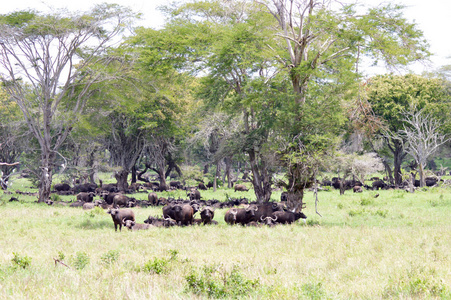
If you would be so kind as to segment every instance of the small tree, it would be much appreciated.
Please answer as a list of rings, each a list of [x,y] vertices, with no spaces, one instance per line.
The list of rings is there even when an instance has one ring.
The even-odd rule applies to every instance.
[[[55,161],[58,152],[81,115],[92,92],[90,85],[105,80],[104,73],[105,69],[95,70],[91,68],[92,63],[101,61],[106,68],[111,60],[106,55],[108,49],[115,38],[135,16],[130,10],[114,4],[100,4],[87,13],[71,14],[66,11],[60,11],[50,14],[43,14],[32,11],[20,11],[5,15],[0,15],[0,79],[4,84],[6,91],[18,105],[29,128],[40,147],[40,175],[39,203],[49,198]]]
[[[384,170],[384,166],[380,158],[376,153],[365,153],[365,154],[354,157],[351,163],[351,172],[360,182],[364,183],[366,176],[370,174]]]
[[[405,118],[404,120],[407,125],[404,125],[404,129],[399,132],[404,138],[406,142],[404,145],[405,151],[413,157],[418,165],[418,171],[420,178],[420,187],[424,187],[426,185],[425,180],[425,169],[428,157],[432,155],[438,148],[449,140],[445,135],[440,133],[441,124],[430,115],[425,113],[423,109],[416,112],[414,111],[406,112],[403,114]]]

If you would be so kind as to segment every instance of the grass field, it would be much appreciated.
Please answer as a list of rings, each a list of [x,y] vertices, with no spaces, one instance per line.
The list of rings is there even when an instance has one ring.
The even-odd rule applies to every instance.
[[[254,228],[225,225],[223,218],[225,210],[217,210],[214,217],[220,225],[167,228],[155,228],[140,232],[115,232],[111,217],[101,209],[86,210],[64,207],[55,207],[34,203],[35,198],[21,195],[2,195],[0,203],[0,299],[203,299],[207,298],[250,299],[451,299],[451,190],[446,188],[434,188],[409,194],[403,191],[378,191],[379,197],[374,199],[375,191],[366,191],[359,195],[348,191],[342,196],[335,190],[319,192],[319,211],[322,217],[315,213],[313,193],[307,193],[305,214],[309,217],[306,226],[302,222],[287,226]],[[202,194],[205,198],[223,200],[228,196],[253,196],[253,190],[243,194],[223,189],[214,194],[210,191]],[[137,221],[141,223],[150,215],[161,214],[161,208],[134,208]],[[20,202],[7,202],[11,196],[19,197]],[[136,199],[145,199],[147,194],[135,194]],[[169,192],[175,197],[185,197],[182,193]],[[274,198],[280,197],[280,193],[275,193]]]

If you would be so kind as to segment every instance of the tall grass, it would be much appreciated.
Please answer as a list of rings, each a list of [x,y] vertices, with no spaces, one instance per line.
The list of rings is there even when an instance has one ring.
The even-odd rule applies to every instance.
[[[246,299],[451,299],[451,190],[436,188],[411,194],[401,191],[378,191],[380,197],[374,198],[376,192],[368,191],[358,194],[347,192],[341,197],[337,191],[320,192],[319,215],[315,213],[312,193],[306,194],[308,225],[298,223],[288,226],[265,227],[259,228],[225,225],[223,218],[225,210],[217,210],[214,217],[220,225],[167,228],[152,228],[147,231],[129,231],[115,232],[111,217],[101,210],[86,211],[74,208],[49,206],[35,203],[33,197],[23,196],[20,202],[8,202],[10,195],[3,195],[4,204],[0,206],[0,299],[7,299],[107,299],[200,299],[211,298]],[[149,215],[161,214],[161,208],[134,208],[137,221],[142,222]],[[221,190],[221,194],[234,193],[230,190]]]

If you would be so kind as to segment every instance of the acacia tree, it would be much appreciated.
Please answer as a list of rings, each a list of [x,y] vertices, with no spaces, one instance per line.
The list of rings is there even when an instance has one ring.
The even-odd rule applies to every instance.
[[[441,124],[430,115],[425,113],[423,109],[417,112],[413,111],[403,113],[405,124],[403,130],[400,130],[400,135],[404,136],[406,143],[404,146],[405,151],[413,157],[418,165],[418,171],[420,178],[420,187],[424,187],[426,185],[425,178],[425,168],[427,163],[427,159],[442,145],[446,143],[449,139],[445,135],[440,133]]]
[[[24,148],[23,141],[27,136],[27,132],[24,129],[23,122],[21,122],[20,110],[14,102],[10,100],[3,88],[0,88],[0,168],[1,174],[0,180],[2,189],[6,189],[8,179],[12,173],[18,166],[18,160]]]
[[[344,100],[353,96],[349,91],[358,77],[358,64],[360,57],[364,55],[377,61],[381,60],[389,65],[405,64],[426,57],[429,53],[421,32],[412,24],[402,17],[402,6],[391,5],[372,8],[363,13],[356,13],[356,4],[342,6],[339,1],[301,0],[263,0],[258,2],[265,6],[267,11],[277,20],[278,28],[275,34],[280,40],[280,46],[274,50],[275,57],[279,59],[280,67],[286,69],[295,96],[289,111],[292,122],[290,126],[285,127],[289,131],[285,140],[292,141],[280,149],[281,159],[288,171],[287,176],[288,199],[291,207],[302,207],[303,190],[311,184],[318,167],[315,163],[320,161],[319,157],[327,152],[331,145],[324,139],[333,132],[316,128],[312,133],[309,113],[313,111],[308,107],[318,102],[313,97],[321,96],[324,101]],[[326,97],[327,89],[318,92],[315,87],[329,87],[329,91],[333,91],[332,97]],[[333,115],[340,118],[338,114]]]
[[[230,171],[231,157],[237,152],[236,149],[231,149],[229,142],[233,137],[234,139],[240,128],[239,120],[237,118],[230,121],[230,117],[224,113],[214,113],[209,116],[206,116],[197,126],[197,130],[189,141],[191,145],[197,142],[201,143],[208,163],[215,164],[216,168],[213,184],[214,191],[216,191],[217,185],[217,177],[221,160],[225,159],[226,166],[225,175],[227,175],[228,183],[228,187],[231,188],[232,186]]]
[[[227,150],[236,153],[245,153],[252,172],[252,181],[257,201],[268,201],[271,196],[272,167],[269,158],[273,153],[267,145],[271,130],[271,124],[275,122],[276,108],[279,97],[272,99],[268,98],[268,89],[266,85],[277,73],[272,66],[272,58],[265,49],[267,43],[272,43],[268,32],[273,20],[261,11],[257,3],[245,0],[237,1],[194,1],[166,11],[170,12],[170,21],[162,32],[166,39],[167,58],[175,58],[179,63],[180,70],[193,72],[202,76],[196,96],[205,103],[200,107],[200,111],[219,111],[226,114],[232,119],[239,117],[241,129],[222,144],[228,145]],[[148,49],[160,49],[162,45],[155,43],[155,39],[150,39],[147,31]],[[221,158],[216,156],[216,163]]]
[[[66,11],[44,14],[32,11],[20,11],[0,16],[0,58],[1,72],[0,79],[4,84],[6,91],[18,105],[30,130],[40,146],[40,173],[39,203],[49,198],[55,159],[59,150],[82,113],[86,103],[92,94],[91,85],[106,79],[102,70],[89,68],[93,63],[102,61],[106,67],[109,62],[106,51],[115,38],[136,16],[128,9],[112,4],[96,5],[90,12],[73,14]]]
[[[443,121],[447,118],[450,98],[445,89],[442,80],[410,74],[402,76],[389,74],[377,76],[370,79],[365,86],[365,93],[363,96],[368,103],[371,110],[371,114],[378,119],[381,125],[373,134],[382,138],[386,147],[378,150],[381,156],[385,156],[383,152],[387,149],[393,158],[393,168],[395,185],[400,186],[402,181],[401,165],[407,154],[403,146],[407,144],[406,135],[400,134],[406,125],[406,120],[402,113],[404,111],[412,111],[416,113],[422,109]]]

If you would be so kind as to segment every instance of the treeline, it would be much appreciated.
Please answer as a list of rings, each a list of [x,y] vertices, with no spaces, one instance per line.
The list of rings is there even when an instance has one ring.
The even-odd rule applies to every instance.
[[[200,179],[207,173],[216,188],[218,175],[229,185],[239,172],[248,171],[258,202],[269,201],[274,184],[286,189],[288,209],[302,210],[304,190],[312,185],[321,172],[330,171],[345,179],[351,175],[360,180],[372,172],[385,170],[390,182],[398,186],[403,180],[403,162],[412,160],[411,169],[417,171],[423,184],[428,159],[445,143],[450,132],[450,84],[445,72],[425,75],[383,75],[366,78],[361,72],[363,58],[398,68],[426,58],[430,55],[422,33],[402,16],[402,7],[388,5],[357,12],[357,4],[339,8],[321,1],[295,1],[296,11],[287,6],[286,1],[204,0],[166,7],[167,21],[161,30],[132,26],[138,15],[129,9],[113,4],[102,4],[89,11],[75,13],[22,11],[0,16],[1,95],[0,162],[20,162],[20,168],[29,170],[39,188],[39,202],[49,198],[54,173],[64,173],[87,182],[94,182],[96,171],[113,171],[119,190],[126,190],[130,182],[149,181],[145,174],[154,171],[160,187],[167,186],[166,180],[175,172],[182,179]],[[4,165],[2,179],[4,184],[17,166]],[[275,179],[274,173],[283,173],[285,177]]]

